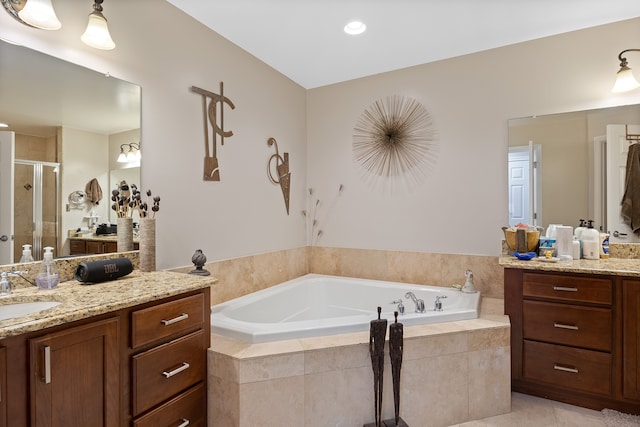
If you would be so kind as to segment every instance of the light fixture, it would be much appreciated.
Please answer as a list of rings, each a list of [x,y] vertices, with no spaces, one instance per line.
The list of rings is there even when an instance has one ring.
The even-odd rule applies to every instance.
[[[621,56],[627,52],[640,52],[640,49],[626,49],[621,52],[618,56],[620,63],[620,69],[617,73],[617,77],[612,92],[617,93],[629,91],[640,87],[640,83],[636,80],[632,72],[631,68],[629,68],[626,58]]]
[[[3,5],[7,12],[17,20],[27,25],[38,28],[48,30],[56,30],[60,29],[62,25],[56,15],[52,5],[51,0],[1,0]]]
[[[104,50],[110,50],[115,48],[115,44],[112,39],[109,32],[106,19],[102,13],[103,9],[102,6],[103,0],[95,0],[93,7],[93,12],[89,14],[89,18],[87,28],[80,38],[84,43],[91,47]]]
[[[366,29],[366,25],[363,23],[359,21],[353,21],[344,26],[344,31],[348,34],[353,35],[357,35],[363,33]]]
[[[120,147],[120,152],[116,162],[123,163],[128,163],[138,161],[141,159],[141,152],[139,144],[133,143],[123,144]],[[129,147],[128,151],[125,154],[125,147]]]

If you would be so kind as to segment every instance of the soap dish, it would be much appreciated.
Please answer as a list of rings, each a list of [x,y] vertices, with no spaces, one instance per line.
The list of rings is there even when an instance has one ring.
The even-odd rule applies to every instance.
[[[554,257],[548,258],[544,257],[540,257],[539,260],[539,261],[544,262],[554,263],[559,261],[561,259],[558,257]]]
[[[520,260],[530,260],[536,256],[535,252],[529,252],[523,253],[515,252],[513,253],[516,258]]]

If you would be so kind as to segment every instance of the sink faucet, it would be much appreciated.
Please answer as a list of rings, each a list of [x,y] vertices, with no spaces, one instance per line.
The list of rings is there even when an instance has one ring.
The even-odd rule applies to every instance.
[[[411,298],[415,304],[416,306],[415,312],[420,313],[424,313],[425,311],[425,307],[424,302],[422,299],[418,299],[413,292],[410,291],[405,294],[405,298]]]

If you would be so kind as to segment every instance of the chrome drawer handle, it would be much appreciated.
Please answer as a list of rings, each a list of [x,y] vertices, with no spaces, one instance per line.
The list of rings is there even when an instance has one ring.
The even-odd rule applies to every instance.
[[[553,286],[553,290],[556,291],[562,291],[573,292],[577,292],[579,288],[571,287]]]
[[[568,325],[564,324],[554,323],[554,327],[557,328],[573,330],[579,330],[579,327],[575,325]]]
[[[50,346],[45,346],[44,349],[44,380],[45,384],[50,384],[51,382],[51,350]]]
[[[166,326],[188,319],[189,315],[186,313],[181,314],[181,315],[169,320],[164,320],[166,319],[161,320],[161,323],[165,326]]]
[[[182,422],[183,421],[178,427],[187,427],[190,423],[191,422],[187,419],[182,418]]]
[[[187,362],[183,362],[182,366],[179,367],[171,371],[167,372],[168,371],[163,371],[162,374],[166,377],[164,378],[169,378],[189,368],[190,366]]]
[[[556,364],[554,364],[554,369],[557,370],[573,373],[577,373],[579,372],[578,369],[574,368],[566,367]]]

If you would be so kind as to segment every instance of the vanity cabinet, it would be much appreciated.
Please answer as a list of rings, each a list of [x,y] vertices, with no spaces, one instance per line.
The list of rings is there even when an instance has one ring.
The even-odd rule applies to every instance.
[[[92,240],[86,239],[70,238],[70,255],[89,254],[94,254],[113,253],[117,252],[117,242],[114,240]],[[139,250],[139,242],[134,242],[134,250]]]
[[[63,330],[29,340],[30,368],[30,391],[31,427],[49,426],[119,426],[119,384],[120,371],[118,337],[119,321],[117,317]]]
[[[623,317],[625,321],[623,337],[623,376],[624,380],[623,387],[623,393],[625,398],[636,400],[640,401],[640,280],[623,280],[622,298],[623,302]]]
[[[640,280],[628,284],[620,277],[614,276],[513,269],[505,269],[505,313],[510,316],[511,324],[512,390],[540,396],[595,409],[611,408],[636,413],[640,411],[640,395],[638,391],[638,319],[638,306],[626,301],[633,293],[640,300]]]
[[[209,301],[210,289],[206,288],[184,293],[38,331],[5,338],[0,341],[0,427],[55,426],[76,427],[97,426],[146,427],[207,426],[207,384],[206,353],[210,343]]]

